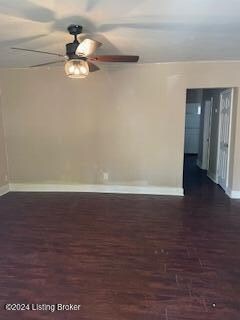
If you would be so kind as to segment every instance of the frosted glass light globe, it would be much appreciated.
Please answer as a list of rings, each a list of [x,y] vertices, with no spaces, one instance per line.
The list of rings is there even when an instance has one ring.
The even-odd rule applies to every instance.
[[[65,64],[65,72],[68,77],[73,78],[85,78],[89,73],[89,67],[87,62],[83,60],[79,59],[71,59],[73,60],[68,60]]]

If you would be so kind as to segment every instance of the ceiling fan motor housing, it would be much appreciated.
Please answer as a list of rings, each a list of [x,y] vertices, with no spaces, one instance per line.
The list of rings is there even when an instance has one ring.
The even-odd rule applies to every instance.
[[[66,44],[66,55],[70,58],[68,59],[72,59],[76,58],[76,54],[75,53],[77,48],[79,44],[78,42],[72,42],[74,43],[70,43]]]
[[[77,42],[73,41],[75,42],[66,44],[66,55],[67,55],[69,59],[80,59],[86,61],[87,59],[86,57],[77,55],[75,53],[77,48],[79,44],[79,42]]]

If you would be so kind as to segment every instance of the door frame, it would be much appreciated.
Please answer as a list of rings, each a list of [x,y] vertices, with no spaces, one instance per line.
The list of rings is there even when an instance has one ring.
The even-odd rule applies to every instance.
[[[219,162],[220,152],[220,144],[221,124],[221,119],[222,115],[221,114],[222,94],[227,91],[231,92],[231,103],[230,107],[229,126],[229,130],[228,145],[227,164],[226,180],[226,184],[225,188],[223,188],[225,192],[227,191],[229,184],[229,175],[230,155],[231,145],[232,125],[232,116],[233,108],[234,92],[234,88],[232,87],[233,88],[229,88],[220,93],[219,115],[218,134],[218,139],[217,158],[217,163],[216,182],[218,183]]]
[[[209,169],[209,164],[211,148],[211,136],[212,122],[213,104],[213,97],[211,97],[211,99],[206,101],[204,107],[205,108],[207,102],[211,103],[210,104],[210,111],[208,119],[205,118],[205,114],[204,116],[203,131],[203,135],[202,139],[204,139],[206,135],[206,129],[208,129],[209,134],[208,138],[209,140],[206,148],[206,145],[203,140],[203,148],[202,161],[205,157],[206,154],[207,156],[206,162],[204,161],[202,164],[203,169],[208,171]],[[207,121],[209,123],[206,123],[206,119]],[[206,167],[205,165],[206,164]]]

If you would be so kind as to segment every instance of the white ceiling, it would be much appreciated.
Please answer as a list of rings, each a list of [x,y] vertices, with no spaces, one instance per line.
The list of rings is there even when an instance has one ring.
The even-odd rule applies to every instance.
[[[69,24],[74,23],[83,25],[86,34],[90,34],[92,38],[97,39],[104,43],[103,47],[99,49],[98,53],[111,54],[139,54],[142,62],[159,62],[197,60],[219,60],[240,59],[240,0],[234,0],[120,0],[0,0],[0,67],[26,67],[30,65],[53,60],[55,58],[47,55],[13,51],[9,48],[15,46],[40,50],[57,52],[65,54],[65,43],[71,42],[71,37],[66,33],[66,29]]]

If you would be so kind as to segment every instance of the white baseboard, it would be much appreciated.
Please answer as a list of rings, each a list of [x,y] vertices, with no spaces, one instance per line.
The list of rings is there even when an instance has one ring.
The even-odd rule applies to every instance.
[[[196,163],[199,168],[202,169],[202,164],[198,158]]]
[[[148,186],[140,186],[108,185],[72,185],[50,184],[21,184],[17,183],[17,184],[12,183],[9,185],[10,191],[19,192],[84,192],[107,193],[112,193],[133,194],[137,194],[160,195],[184,196],[183,188],[166,187]]]
[[[6,185],[0,186],[0,196],[2,196],[6,194],[11,190],[9,190],[9,186],[7,183]]]
[[[240,191],[231,190],[230,188],[227,188],[226,193],[231,199],[240,199]]]
[[[208,172],[207,175],[214,183],[218,184],[217,177],[216,175],[210,172]]]

